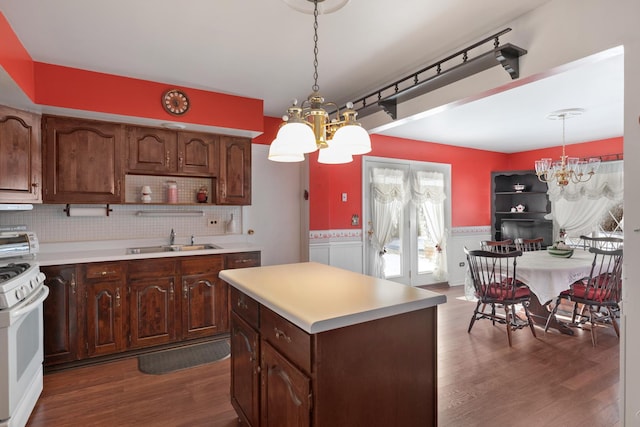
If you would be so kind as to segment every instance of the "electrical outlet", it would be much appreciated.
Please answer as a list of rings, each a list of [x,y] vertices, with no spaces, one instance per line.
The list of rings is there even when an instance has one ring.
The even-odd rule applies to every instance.
[[[214,227],[218,226],[219,222],[218,218],[214,217],[207,217],[207,221],[206,223],[207,227]]]

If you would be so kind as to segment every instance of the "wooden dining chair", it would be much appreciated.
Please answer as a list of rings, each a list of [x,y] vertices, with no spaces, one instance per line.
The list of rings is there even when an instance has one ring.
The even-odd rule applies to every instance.
[[[592,247],[600,249],[609,250],[613,250],[618,249],[623,247],[624,239],[622,238],[604,236],[606,237],[593,237],[582,235],[580,237],[583,247],[583,249],[587,250]]]
[[[509,346],[512,346],[511,331],[529,326],[534,337],[536,337],[534,326],[528,308],[531,296],[530,289],[522,283],[516,280],[516,272],[517,258],[522,255],[522,251],[514,251],[506,253],[500,253],[481,250],[470,250],[464,248],[474,289],[474,293],[477,301],[468,329],[469,334],[476,320],[483,319],[491,320],[493,324],[498,323],[506,325],[507,335]],[[515,309],[516,305],[522,305],[525,313],[524,319],[519,316]],[[504,315],[496,312],[496,308],[504,309]],[[484,311],[490,306],[490,312]]]
[[[597,342],[596,329],[601,325],[611,324],[619,338],[620,332],[616,317],[621,296],[623,249],[605,250],[592,247],[589,251],[594,254],[590,275],[573,283],[568,290],[561,292],[557,299],[554,307],[547,320],[545,327],[546,333],[551,317],[555,315],[560,304],[563,299],[570,301],[574,304],[571,326],[581,326],[587,322],[590,326],[592,344],[595,348]],[[582,306],[580,311],[578,305]]]
[[[545,238],[539,237],[538,238],[530,239],[519,238],[515,239],[515,245],[517,250],[524,252],[542,250],[542,245]]]
[[[481,250],[499,253],[506,253],[515,250],[515,248],[513,244],[513,240],[509,239],[498,241],[485,240],[481,241]]]

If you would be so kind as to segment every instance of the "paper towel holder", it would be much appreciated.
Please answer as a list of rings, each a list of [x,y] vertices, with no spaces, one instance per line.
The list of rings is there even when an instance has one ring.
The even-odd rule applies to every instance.
[[[66,204],[66,206],[63,210],[66,214],[67,217],[71,216],[71,208],[70,204]],[[110,204],[106,204],[105,211],[106,215],[104,216],[109,216],[110,212],[112,212],[112,210],[109,205]]]

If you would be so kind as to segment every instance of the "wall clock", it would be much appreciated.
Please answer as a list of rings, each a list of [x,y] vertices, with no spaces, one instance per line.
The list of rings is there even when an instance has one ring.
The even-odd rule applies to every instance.
[[[190,103],[188,98],[184,92],[178,89],[170,89],[165,92],[162,96],[162,105],[165,110],[169,113],[173,115],[182,115],[186,113],[189,109]]]

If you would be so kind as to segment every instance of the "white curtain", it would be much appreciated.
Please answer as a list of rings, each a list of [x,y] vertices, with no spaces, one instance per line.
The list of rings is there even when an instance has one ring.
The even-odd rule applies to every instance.
[[[611,208],[623,202],[623,161],[614,161],[612,162],[603,162],[598,171],[589,181],[577,184],[571,183],[563,188],[553,183],[549,184],[548,194],[552,205],[551,214],[554,224],[555,234],[558,234],[559,229],[564,229],[568,236],[575,237],[582,235],[587,235],[595,230],[598,224]]]
[[[369,231],[369,240],[371,247],[370,255],[371,259],[369,264],[371,268],[370,275],[381,278],[385,278],[384,251],[385,245],[389,243],[393,235],[394,228],[399,226],[406,197],[405,173],[401,170],[382,168],[372,168],[371,173],[371,198],[372,202],[371,211],[371,227]]]
[[[433,274],[436,280],[447,280],[446,243],[446,235],[447,231],[445,227],[444,202],[446,198],[444,186],[444,174],[437,172],[418,171],[413,174],[412,189],[412,200],[416,207],[421,210],[426,221],[427,229],[430,233],[435,243],[436,255],[436,266]]]

